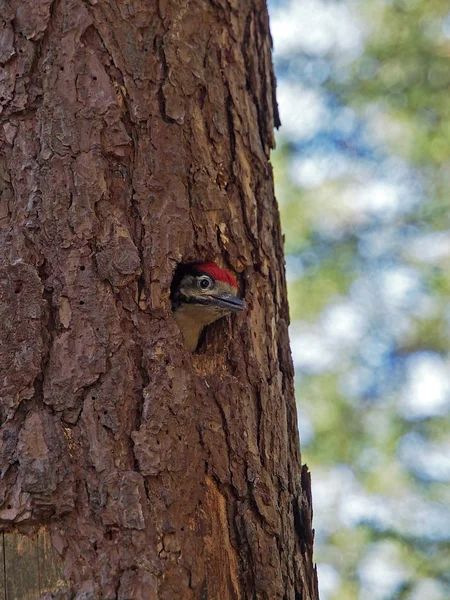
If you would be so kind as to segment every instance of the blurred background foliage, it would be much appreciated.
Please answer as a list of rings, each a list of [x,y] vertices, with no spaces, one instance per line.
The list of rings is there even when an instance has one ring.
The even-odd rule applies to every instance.
[[[450,357],[449,352],[450,312],[450,5],[447,0],[273,0],[269,2],[282,125],[273,157],[277,193],[285,233],[293,352],[303,459],[312,468],[316,554],[322,600],[442,600],[450,598]]]

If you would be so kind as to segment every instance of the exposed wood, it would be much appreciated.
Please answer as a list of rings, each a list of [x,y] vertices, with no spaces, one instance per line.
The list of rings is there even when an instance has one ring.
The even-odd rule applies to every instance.
[[[2,579],[0,585],[0,600],[36,600],[47,592],[54,593],[65,589],[63,569],[63,562],[51,544],[49,532],[42,527],[38,532],[31,536],[16,532],[2,533],[2,543],[0,554],[2,569]]]
[[[4,550],[4,534],[2,531],[0,534],[0,600],[6,600],[6,591],[5,593],[6,585],[5,559]]]
[[[40,591],[41,595],[47,592],[55,592],[66,588],[64,572],[64,566],[63,562],[51,543],[50,534],[46,528],[40,528],[37,538],[38,549],[37,553],[38,559],[39,581]]]
[[[14,532],[4,536],[5,567],[6,573],[6,596],[7,600],[36,600],[40,594],[38,563],[37,546],[37,537],[30,537]]]
[[[267,11],[264,0],[89,0],[12,0],[0,4],[4,24],[0,41],[0,323],[0,524],[18,542],[15,551],[8,540],[7,558],[33,543],[19,537],[45,523],[72,591],[82,599],[121,600],[316,600],[317,584],[313,563],[309,479],[302,480],[292,369],[287,330],[288,318],[282,242],[269,156],[277,120]],[[210,259],[237,273],[247,312],[212,324],[197,355],[187,352],[170,308],[170,284],[178,263]],[[36,572],[26,572],[9,586],[35,585]]]

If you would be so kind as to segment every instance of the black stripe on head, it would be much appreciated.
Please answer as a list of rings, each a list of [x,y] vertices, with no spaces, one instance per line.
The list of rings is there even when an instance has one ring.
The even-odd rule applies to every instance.
[[[187,304],[192,304],[209,306],[213,303],[210,298],[195,297],[191,296],[187,296],[181,293],[177,293],[175,297],[175,301],[178,302],[178,305]]]

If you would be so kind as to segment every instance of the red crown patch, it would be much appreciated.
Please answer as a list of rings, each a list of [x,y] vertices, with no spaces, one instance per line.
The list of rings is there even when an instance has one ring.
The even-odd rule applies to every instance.
[[[209,275],[216,281],[221,281],[230,285],[235,288],[239,287],[238,286],[236,278],[228,271],[219,267],[219,266],[212,262],[206,262],[204,263],[196,264],[196,269]]]

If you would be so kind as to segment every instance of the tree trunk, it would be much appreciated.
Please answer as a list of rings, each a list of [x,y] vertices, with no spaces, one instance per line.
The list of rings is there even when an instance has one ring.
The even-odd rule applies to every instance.
[[[1,428],[0,433],[0,521],[3,534],[3,592],[6,599],[49,598],[160,600],[317,599],[316,575],[312,563],[311,507],[308,474],[301,475],[281,236],[269,156],[277,120],[267,12],[264,0],[1,0],[3,27],[0,37],[1,86],[0,317]],[[237,272],[248,311],[212,325],[197,355],[185,350],[170,308],[170,285],[177,263],[208,259]],[[22,540],[49,540],[64,568],[64,585],[57,567],[51,584],[44,582],[45,553],[29,557],[29,568],[19,569],[8,548],[27,554]],[[27,591],[15,592],[20,570],[30,575]]]

